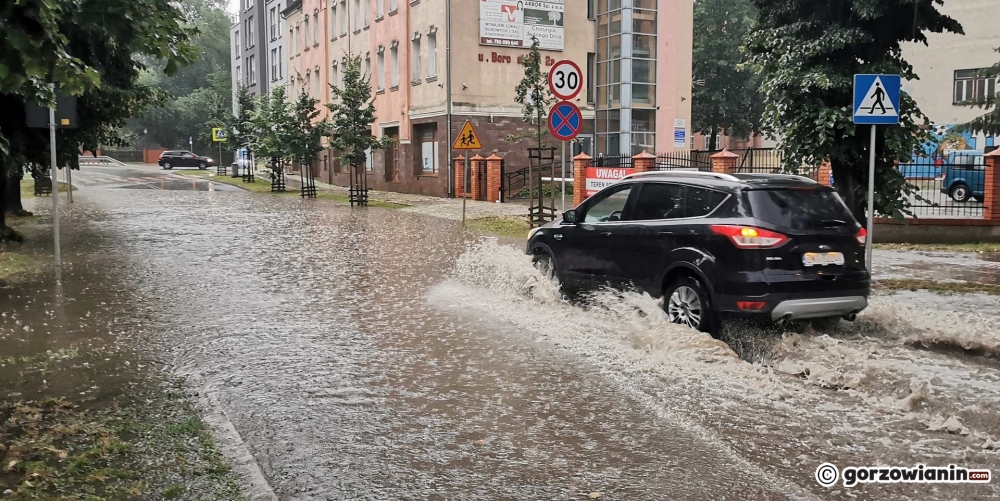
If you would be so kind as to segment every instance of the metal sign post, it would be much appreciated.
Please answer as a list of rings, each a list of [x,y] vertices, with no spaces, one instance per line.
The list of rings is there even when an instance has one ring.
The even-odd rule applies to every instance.
[[[581,91],[583,87],[583,74],[579,66],[571,60],[562,60],[553,64],[549,72],[548,81],[550,90],[554,96],[561,100],[553,106],[549,113],[548,120],[549,129],[553,136],[562,141],[561,162],[561,211],[566,212],[566,142],[572,140],[579,134],[583,122],[581,113],[578,107],[569,101],[575,98]]]
[[[52,196],[52,207],[54,246],[54,260],[56,283],[60,285],[62,268],[61,257],[58,200],[58,184],[56,150],[56,127],[55,104],[49,110],[50,152],[50,174],[55,184],[55,191]],[[55,92],[55,84],[50,84],[50,88]]]
[[[565,191],[566,185],[566,144],[568,144],[564,141],[562,142],[561,161],[561,212],[566,212],[566,195]]]
[[[901,80],[900,75],[872,74],[855,74],[854,79],[853,114],[853,123],[861,125],[871,125],[867,202],[867,232],[865,245],[866,265],[867,270],[872,273],[873,224],[874,218],[874,197],[877,125],[893,125],[899,123]]]
[[[464,150],[464,176],[462,186],[463,209],[462,210],[462,225],[465,226],[467,200],[471,185],[470,155],[468,150],[476,150],[482,148],[482,144],[470,120],[466,120],[459,134],[455,139],[452,150]]]
[[[69,204],[73,204],[73,198],[72,179],[71,172],[72,170],[68,164],[66,167],[66,176],[67,196],[67,200]]]

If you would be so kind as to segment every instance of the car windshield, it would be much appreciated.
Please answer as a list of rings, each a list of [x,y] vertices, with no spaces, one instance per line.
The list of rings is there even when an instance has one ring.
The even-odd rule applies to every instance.
[[[836,192],[824,189],[784,189],[771,189],[749,190],[747,194],[754,217],[765,222],[789,229],[803,229],[855,225],[855,220]]]

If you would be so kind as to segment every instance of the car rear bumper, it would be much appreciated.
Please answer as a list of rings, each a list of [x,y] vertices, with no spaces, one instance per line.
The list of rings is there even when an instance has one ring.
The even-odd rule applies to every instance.
[[[796,320],[830,317],[841,317],[858,313],[867,307],[868,287],[850,290],[806,293],[775,293],[751,296],[741,296],[719,295],[713,298],[716,311],[729,316],[736,316],[763,321]],[[752,310],[746,307],[755,303],[757,307],[762,302],[763,306]],[[744,303],[745,308],[741,308],[740,303]]]
[[[770,314],[771,320],[795,320],[828,317],[840,317],[857,313],[867,307],[867,298],[863,296],[836,297],[807,299],[800,299],[781,301],[772,309]]]

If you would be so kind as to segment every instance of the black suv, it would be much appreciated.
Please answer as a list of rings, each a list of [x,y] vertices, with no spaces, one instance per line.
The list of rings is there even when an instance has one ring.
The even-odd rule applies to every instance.
[[[670,321],[713,333],[721,314],[770,321],[811,319],[836,320],[842,317],[851,320],[867,305],[871,277],[865,268],[864,249],[866,233],[833,189],[806,178],[788,175],[764,175],[666,171],[633,174],[595,194],[558,220],[530,232],[526,250],[541,271],[557,278],[568,291],[603,286],[637,289],[665,299],[663,306]]]
[[[189,151],[181,150],[171,150],[162,152],[157,163],[164,169],[169,170],[175,167],[197,167],[202,170],[215,165],[213,159],[209,157],[197,155]]]

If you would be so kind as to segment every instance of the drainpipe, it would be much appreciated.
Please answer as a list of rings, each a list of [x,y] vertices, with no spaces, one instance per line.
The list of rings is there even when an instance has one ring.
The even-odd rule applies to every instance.
[[[448,176],[448,181],[447,194],[449,198],[454,198],[454,167],[452,158],[454,157],[452,131],[452,96],[451,47],[452,34],[451,5],[451,0],[446,0],[446,104],[447,126],[447,137],[448,157],[446,161]]]

